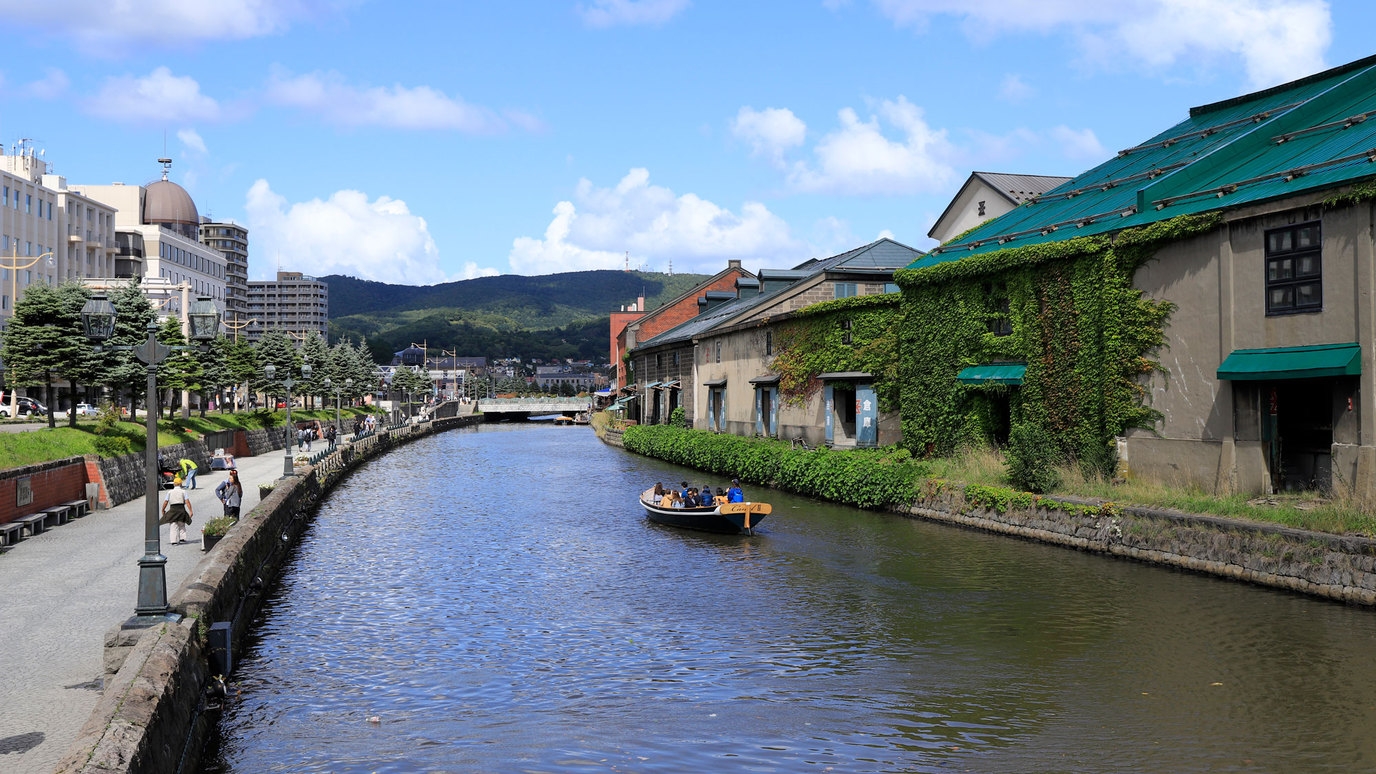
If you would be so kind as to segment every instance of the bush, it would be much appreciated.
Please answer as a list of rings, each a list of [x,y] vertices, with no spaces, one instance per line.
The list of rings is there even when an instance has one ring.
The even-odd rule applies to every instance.
[[[770,439],[755,439],[661,425],[637,425],[626,428],[622,442],[629,451],[750,483],[761,484],[811,497],[868,508],[910,503],[915,499],[917,482],[926,473],[926,465],[912,459],[910,453],[901,449],[874,449],[839,451],[827,449],[812,450],[794,449],[790,444]]]
[[[96,453],[105,458],[116,457],[130,454],[132,450],[129,438],[117,435],[96,435],[92,442]]]
[[[1016,488],[1035,493],[1045,493],[1054,489],[1060,484],[1060,475],[1055,466],[1060,462],[1053,437],[1040,426],[1032,423],[1019,423],[1011,429],[1006,455],[1008,466],[1007,473],[1010,481]]]
[[[232,517],[224,516],[215,517],[207,521],[202,530],[204,535],[213,537],[218,536],[223,536],[238,521]]]
[[[686,413],[682,406],[673,409],[670,415],[668,425],[679,428],[687,428]]]

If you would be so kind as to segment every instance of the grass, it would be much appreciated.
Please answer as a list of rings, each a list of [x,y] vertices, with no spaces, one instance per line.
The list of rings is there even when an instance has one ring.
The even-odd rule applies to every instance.
[[[1170,486],[1160,481],[1135,478],[1120,482],[1085,476],[1078,466],[1068,465],[1060,468],[1062,485],[1052,494],[1097,499],[1121,504],[1177,510],[1188,513],[1205,514],[1273,524],[1332,534],[1376,537],[1376,516],[1349,500],[1319,497],[1316,493],[1289,493],[1260,497],[1249,495],[1214,495],[1195,487]],[[1002,455],[994,448],[965,449],[951,458],[928,460],[931,477],[987,486],[1009,487]]]
[[[97,453],[94,446],[96,418],[79,418],[75,429],[69,428],[63,419],[54,430],[49,428],[0,433],[0,469],[8,469],[71,457]],[[251,430],[266,427],[281,427],[285,422],[285,411],[241,412],[221,414],[209,412],[202,418],[194,414],[189,418],[162,419],[158,420],[158,443],[160,447],[197,440],[210,433],[226,430]],[[116,424],[113,432],[129,439],[132,451],[140,452],[145,448],[146,430],[145,422],[141,419],[137,422],[122,421]],[[292,411],[293,423],[306,419],[333,420],[335,411],[331,410]],[[346,409],[340,411],[341,420],[347,424],[352,417],[369,413],[366,409]]]

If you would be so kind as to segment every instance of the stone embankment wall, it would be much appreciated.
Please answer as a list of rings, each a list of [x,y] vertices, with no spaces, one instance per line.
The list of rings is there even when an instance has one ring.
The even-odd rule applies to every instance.
[[[475,422],[480,418],[460,417],[383,430],[351,444],[340,444],[335,452],[290,480],[281,483],[231,530],[169,598],[169,606],[183,617],[131,634],[116,627],[107,638],[106,665],[109,676],[101,700],[57,770],[65,774],[134,774],[193,770],[214,722],[214,684],[210,656],[211,630],[228,624],[231,657],[245,644],[250,624],[263,601],[263,594],[276,577],[322,496],[348,473],[368,459],[423,436]]]
[[[1043,497],[1031,508],[1008,507],[1001,512],[968,503],[958,490],[931,495],[919,503],[899,510],[923,518],[1232,579],[1355,604],[1376,606],[1376,541],[1362,537],[1333,535],[1241,520],[1130,506],[1106,512],[1092,504]]]
[[[1133,506],[1122,507],[1068,498],[1026,497],[1029,507],[1006,502],[997,508],[967,500],[962,487],[931,481],[920,501],[890,510],[920,518],[1019,537],[1081,550],[1172,567],[1364,606],[1376,606],[1376,540],[1295,529],[1271,524]],[[621,433],[609,428],[598,433],[606,443],[623,448]]]

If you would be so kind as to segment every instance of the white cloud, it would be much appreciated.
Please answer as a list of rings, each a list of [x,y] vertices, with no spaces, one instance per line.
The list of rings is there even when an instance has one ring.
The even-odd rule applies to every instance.
[[[361,87],[346,83],[340,74],[319,72],[297,76],[275,72],[266,86],[265,97],[268,102],[302,110],[324,117],[327,121],[341,125],[374,126],[415,130],[455,130],[472,133],[490,133],[503,131],[510,123],[527,130],[540,127],[538,119],[518,111],[510,111],[505,118],[488,108],[471,104],[426,86]]]
[[[181,0],[140,0],[136,2],[111,2],[107,0],[47,0],[43,2],[4,2],[6,25],[13,28],[37,28],[56,38],[72,42],[86,53],[100,56],[137,51],[149,45],[178,47],[210,40],[238,40],[282,33],[298,20],[311,20],[335,13],[343,7],[353,4],[355,0],[203,0],[196,2]]]
[[[23,87],[22,92],[29,96],[40,99],[55,99],[63,95],[70,85],[70,81],[65,72],[57,68],[47,68],[43,77],[27,84]]]
[[[1052,128],[1049,132],[1050,138],[1059,144],[1065,157],[1074,160],[1099,162],[1111,155],[1101,144],[1092,129],[1075,130],[1063,125]]]
[[[514,273],[537,274],[593,269],[621,269],[628,250],[632,265],[645,264],[663,271],[671,261],[675,271],[714,273],[724,268],[728,259],[789,260],[806,251],[790,234],[787,224],[760,203],[746,202],[738,215],[693,194],[678,195],[666,188],[650,185],[647,169],[633,169],[613,188],[597,188],[587,179],[580,180],[573,201],[559,201],[542,240],[523,236],[515,239],[508,258]]]
[[[196,155],[206,155],[208,151],[207,147],[202,137],[193,129],[181,129],[176,134],[178,139],[186,148],[189,151]]]
[[[270,267],[263,274],[269,276],[276,266],[313,275],[345,274],[365,279],[396,284],[427,285],[491,273],[469,263],[462,276],[451,277],[441,268],[439,252],[423,218],[411,213],[404,201],[382,196],[370,201],[364,193],[352,190],[339,190],[327,198],[289,204],[284,197],[272,191],[267,181],[259,178],[247,192],[245,208],[259,266]]]
[[[1192,66],[1210,58],[1235,57],[1240,60],[1253,87],[1267,86],[1323,70],[1323,55],[1331,42],[1332,26],[1329,4],[1323,0],[1119,0],[1093,3],[1082,0],[985,0],[973,3],[963,0],[871,0],[878,10],[898,26],[924,32],[932,16],[952,16],[962,19],[968,36],[986,40],[1005,33],[1068,31],[1077,38],[1088,59],[1106,67],[1122,66],[1124,60],[1163,69],[1183,64]]]
[[[114,77],[106,80],[97,96],[86,104],[89,112],[113,121],[128,123],[187,123],[218,120],[221,113],[219,104],[213,99],[201,93],[198,81],[188,76],[174,76],[167,67],[159,67],[146,77],[136,78],[128,76]]]
[[[840,127],[821,139],[814,148],[816,163],[797,162],[790,173],[790,183],[802,191],[866,195],[893,195],[940,191],[956,175],[951,163],[953,151],[943,130],[932,130],[923,119],[921,110],[901,96],[895,101],[885,100],[879,104],[876,112],[863,122],[853,108],[839,110]],[[890,139],[881,128],[881,118],[885,125],[899,131],[900,139]]]
[[[766,157],[777,165],[783,165],[785,152],[794,147],[801,146],[805,140],[806,125],[788,109],[770,108],[758,111],[748,106],[742,106],[731,123],[731,130],[735,136],[750,143],[754,155]]]
[[[649,25],[654,26],[663,24],[691,5],[690,0],[592,0],[590,5],[577,5],[577,12],[582,18],[587,26],[598,28],[617,26]]]
[[[1036,90],[1024,81],[1019,74],[1007,74],[999,86],[999,97],[1007,102],[1016,103],[1024,102],[1036,95]]]

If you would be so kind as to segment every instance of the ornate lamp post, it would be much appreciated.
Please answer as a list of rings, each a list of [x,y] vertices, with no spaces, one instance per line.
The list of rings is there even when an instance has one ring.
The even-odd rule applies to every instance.
[[[139,559],[140,575],[135,616],[145,625],[168,613],[165,567],[166,557],[161,554],[158,518],[159,473],[157,427],[158,408],[157,367],[173,350],[184,348],[163,345],[156,341],[157,321],[152,319],[147,326],[147,338],[144,344],[136,347],[117,347],[113,349],[132,349],[140,361],[146,365],[145,516],[144,555]],[[104,296],[94,296],[84,305],[81,314],[84,333],[88,339],[98,344],[111,338],[114,332],[115,309]],[[219,333],[220,311],[212,300],[202,297],[189,306],[190,339],[201,344],[209,343]]]
[[[340,408],[342,392],[345,388],[351,388],[353,383],[352,378],[347,378],[343,386],[333,384],[327,376],[323,382],[322,386],[327,392],[332,389],[336,396],[335,427],[336,438],[342,432],[342,428],[340,416]],[[334,446],[334,442],[331,440],[331,450]]]
[[[280,383],[286,391],[286,432],[284,451],[284,471],[283,478],[288,478],[294,475],[293,461],[291,447],[293,426],[291,421],[292,389],[299,382],[290,377],[289,371]],[[276,367],[270,363],[263,367],[268,383],[275,380]],[[309,363],[304,363],[301,367],[301,381],[308,380],[312,370]]]

